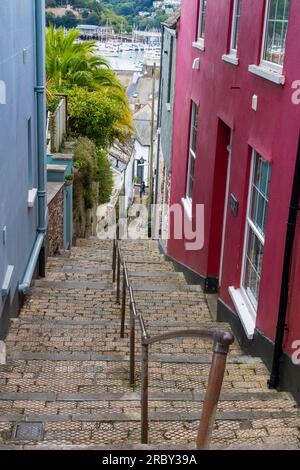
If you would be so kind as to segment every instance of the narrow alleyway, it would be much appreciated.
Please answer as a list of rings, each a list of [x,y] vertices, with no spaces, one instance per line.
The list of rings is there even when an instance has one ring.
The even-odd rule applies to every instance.
[[[0,448],[48,448],[91,447],[140,447],[140,369],[137,365],[137,384],[135,392],[130,388],[128,376],[129,366],[128,358],[129,350],[127,331],[125,339],[120,339],[120,308],[115,302],[115,287],[112,283],[112,242],[91,240],[78,240],[69,257],[65,254],[49,259],[46,279],[36,281],[18,319],[13,320],[6,343],[8,352],[7,366],[0,365]],[[236,343],[230,354],[212,442],[212,448],[277,447],[300,448],[300,416],[294,402],[288,394],[267,390],[268,373],[260,359],[243,356]],[[150,446],[193,448],[205,390],[211,354],[211,344],[194,339],[183,339],[155,345],[151,348],[150,379]],[[198,286],[188,286],[182,274],[175,272],[171,263],[165,261],[155,241],[122,241],[121,245],[124,257],[127,261],[135,292],[137,307],[144,315],[151,332],[180,327],[214,326],[204,295]]]

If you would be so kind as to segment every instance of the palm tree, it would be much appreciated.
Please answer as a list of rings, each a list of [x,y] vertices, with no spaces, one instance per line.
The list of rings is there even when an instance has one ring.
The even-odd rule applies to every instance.
[[[69,30],[66,35],[63,28],[56,29],[51,24],[46,33],[46,73],[47,81],[57,90],[64,88],[76,86],[84,87],[92,91],[101,91],[117,102],[122,107],[123,117],[118,123],[117,128],[121,133],[125,132],[130,132],[132,124],[132,115],[126,95],[125,89],[117,77],[113,70],[111,70],[108,62],[102,57],[94,55],[95,41],[91,41],[77,42],[80,33],[76,29]]]

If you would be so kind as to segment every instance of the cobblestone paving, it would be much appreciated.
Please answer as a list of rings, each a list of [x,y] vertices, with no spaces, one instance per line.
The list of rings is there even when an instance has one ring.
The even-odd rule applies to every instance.
[[[136,384],[134,390],[129,384],[129,346],[127,317],[125,338],[120,340],[120,306],[116,304],[116,292],[112,280],[112,242],[91,239],[77,241],[77,245],[71,251],[49,259],[46,278],[35,282],[26,300],[19,318],[12,320],[6,343],[8,355],[7,365],[0,365],[0,448],[94,448],[111,447],[142,448],[140,443],[140,347],[137,340]],[[238,345],[234,343],[229,357],[212,440],[212,448],[300,448],[300,413],[289,394],[270,391],[267,387],[268,372],[260,359],[243,355]],[[211,344],[205,341],[185,338],[151,346],[149,409],[151,422],[149,448],[193,448],[203,402],[211,358]],[[211,317],[204,295],[198,286],[188,286],[182,274],[176,272],[172,264],[164,261],[155,241],[122,241],[121,246],[135,293],[137,307],[144,315],[150,334],[158,334],[163,331],[184,328],[230,328],[225,324],[216,324]],[[39,423],[43,433],[35,440],[23,435],[19,438],[16,430],[24,423]]]

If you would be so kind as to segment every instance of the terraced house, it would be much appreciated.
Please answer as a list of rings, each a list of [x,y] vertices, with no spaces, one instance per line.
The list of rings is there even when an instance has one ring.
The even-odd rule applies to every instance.
[[[186,220],[194,222],[197,203],[205,205],[205,240],[203,250],[186,251],[184,239],[176,239],[172,234],[168,244],[168,255],[182,265],[207,292],[219,292],[218,318],[230,322],[245,351],[261,356],[271,371],[270,387],[279,386],[292,391],[300,401],[299,341],[300,337],[299,304],[299,219],[296,212],[299,206],[300,112],[297,90],[299,86],[300,68],[299,44],[300,6],[298,0],[183,0],[177,43],[177,57],[173,133],[171,201],[182,205]]]

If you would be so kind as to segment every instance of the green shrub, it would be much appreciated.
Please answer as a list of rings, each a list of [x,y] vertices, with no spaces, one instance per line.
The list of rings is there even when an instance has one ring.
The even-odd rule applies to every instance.
[[[122,114],[122,108],[107,95],[99,91],[92,92],[85,89],[76,87],[68,90],[69,103],[70,126],[72,133],[76,136],[83,135],[94,141],[99,148],[107,148],[113,141],[117,132],[116,125]]]
[[[106,155],[105,151],[99,151],[96,146],[95,143],[86,137],[80,137],[78,140],[74,150],[74,167],[79,171],[85,205],[87,209],[94,207],[96,204],[100,204],[108,202],[111,195],[113,184],[113,179],[111,165]]]
[[[56,109],[60,102],[61,98],[62,97],[56,96],[51,96],[47,98],[47,111],[53,113]]]
[[[98,170],[99,192],[99,196],[98,200],[99,204],[103,204],[108,202],[112,193],[113,185],[113,175],[110,161],[109,160],[105,151],[99,149],[98,154]]]

